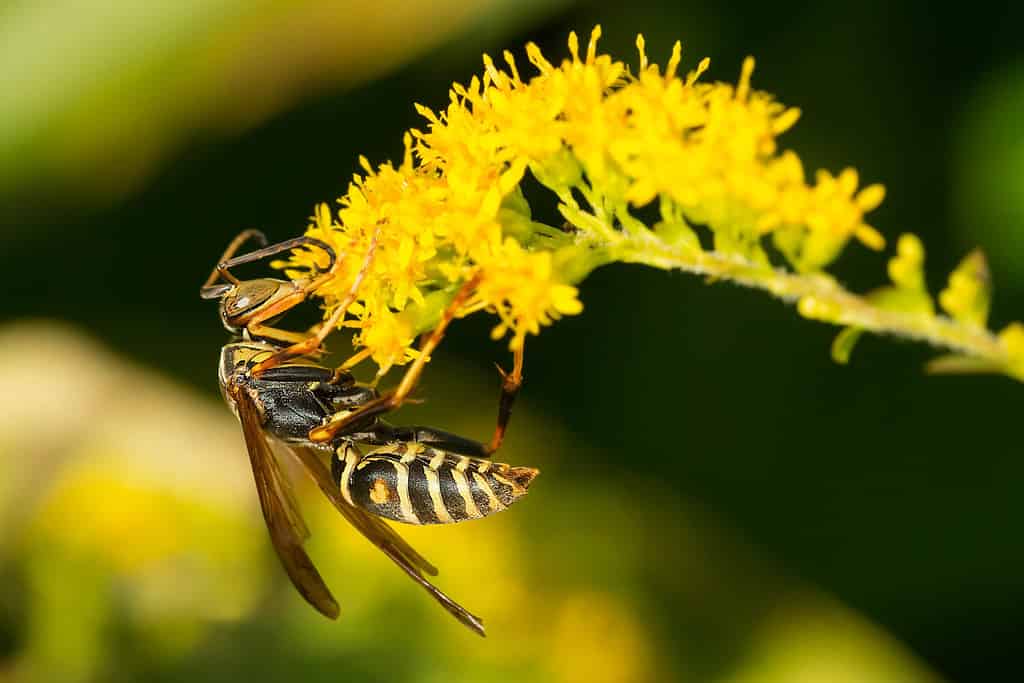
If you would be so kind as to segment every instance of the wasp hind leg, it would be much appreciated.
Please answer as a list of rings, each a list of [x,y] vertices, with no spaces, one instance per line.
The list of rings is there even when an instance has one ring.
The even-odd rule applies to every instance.
[[[447,452],[478,458],[487,458],[490,454],[488,446],[478,441],[452,433],[426,426],[395,426],[379,423],[359,436],[359,440],[372,445],[383,445],[396,442],[412,442],[417,443]]]
[[[476,288],[480,281],[480,275],[478,274],[462,285],[442,315],[441,319],[419,350],[419,354],[405,373],[395,390],[368,403],[357,410],[330,421],[326,424],[311,431],[309,437],[312,442],[321,443],[331,441],[337,434],[343,434],[354,424],[365,419],[393,411],[400,407],[415,387],[431,354],[441,342],[448,326]]]
[[[499,365],[498,370],[502,378],[502,387],[500,396],[497,420],[494,433],[490,442],[487,446],[487,455],[491,455],[499,449],[503,441],[506,430],[511,417],[513,404],[521,388],[523,380],[522,374],[524,359],[523,347],[521,346],[514,351],[513,371],[506,373]]]
[[[381,422],[355,439],[376,445],[394,441],[413,441],[458,454],[487,459],[501,447],[510,419],[514,402],[521,388],[523,380],[524,350],[522,345],[514,351],[513,369],[508,373],[499,366],[498,370],[502,378],[502,385],[495,428],[491,440],[488,444],[430,427],[418,426],[394,426]],[[328,441],[336,435],[345,433],[357,420],[369,418],[394,409],[395,396],[400,395],[398,390],[392,394],[378,398],[355,410],[331,419],[322,427],[312,430],[310,436],[314,442]],[[420,358],[424,358],[428,351],[436,347],[444,330],[445,321],[434,333],[422,349]],[[356,364],[351,359],[335,371],[335,376],[348,373],[346,369]]]
[[[375,434],[383,437],[381,441],[371,441],[375,444],[396,441],[406,441],[419,443],[452,453],[478,458],[488,458],[500,448],[510,419],[513,405],[522,385],[523,352],[521,347],[515,351],[513,370],[508,373],[498,366],[498,370],[502,377],[502,386],[499,403],[497,420],[492,438],[488,444],[472,439],[431,427],[419,426],[393,426],[379,423],[375,429]]]

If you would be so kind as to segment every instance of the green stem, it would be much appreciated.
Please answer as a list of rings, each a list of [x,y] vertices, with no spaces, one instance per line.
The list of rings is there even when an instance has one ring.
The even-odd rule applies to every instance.
[[[667,270],[680,270],[767,291],[785,301],[801,301],[801,314],[839,325],[857,327],[868,331],[923,341],[937,347],[949,349],[1005,367],[1009,361],[1006,351],[995,335],[982,328],[961,323],[942,315],[894,312],[878,308],[864,298],[846,290],[831,277],[824,273],[799,274],[763,266],[733,255],[675,247],[648,238],[639,243],[630,238],[611,246],[618,260],[646,265]]]

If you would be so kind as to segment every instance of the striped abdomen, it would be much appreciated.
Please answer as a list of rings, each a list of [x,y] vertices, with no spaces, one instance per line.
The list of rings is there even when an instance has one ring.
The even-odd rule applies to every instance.
[[[454,455],[413,442],[388,445],[361,458],[352,445],[344,445],[338,449],[332,467],[335,480],[347,502],[381,517],[410,524],[427,524],[450,523],[483,517],[506,508],[526,493],[538,470],[526,467],[515,467],[486,460]]]

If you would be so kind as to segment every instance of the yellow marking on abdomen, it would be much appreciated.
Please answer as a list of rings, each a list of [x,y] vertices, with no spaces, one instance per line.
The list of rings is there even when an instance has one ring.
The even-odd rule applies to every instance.
[[[351,445],[344,445],[344,459],[345,465],[341,477],[341,493],[346,502],[351,505],[355,505],[351,493],[349,483],[352,472],[359,459]]]
[[[385,480],[381,478],[374,479],[373,485],[369,493],[370,500],[377,505],[381,505],[387,502],[390,496],[390,490]]]
[[[472,496],[468,481],[464,472],[457,467],[452,469],[452,473],[453,479],[465,505],[466,514],[468,518],[479,518],[483,516],[479,510]]]
[[[501,484],[508,486],[512,490],[514,495],[519,495],[523,492],[523,488],[517,483],[498,473],[492,473],[492,477]]]
[[[436,455],[433,456],[430,460],[428,466],[430,470],[437,471],[445,461],[446,453],[442,451],[437,451]]]
[[[413,524],[420,524],[422,523],[416,515],[411,503],[409,492],[409,468],[402,462],[395,462],[394,465],[397,473],[396,482],[400,505],[399,506],[402,518],[407,522]]]
[[[434,511],[440,523],[446,524],[455,522],[454,521],[445,505],[441,493],[439,475],[434,469],[428,467],[423,470],[427,481],[429,494],[431,498]]]
[[[491,512],[496,512],[504,509],[505,507],[497,497],[489,484],[483,476],[477,473],[473,473],[474,480],[484,491],[488,499],[489,507]]]

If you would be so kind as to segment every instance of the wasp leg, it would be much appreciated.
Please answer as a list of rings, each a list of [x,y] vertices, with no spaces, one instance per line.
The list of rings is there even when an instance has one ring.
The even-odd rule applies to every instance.
[[[460,288],[451,302],[442,314],[441,319],[419,350],[419,354],[406,372],[395,390],[376,399],[356,410],[311,431],[309,440],[319,443],[331,441],[337,433],[342,433],[355,422],[368,417],[380,415],[397,409],[404,401],[415,387],[430,356],[440,343],[450,322],[455,318],[456,314],[479,284],[479,272]]]
[[[478,458],[489,458],[488,446],[478,441],[452,433],[426,426],[395,426],[378,422],[374,427],[358,434],[359,440],[372,445],[382,445],[395,442],[414,442],[426,445],[448,452]]]
[[[285,330],[260,324],[250,324],[246,326],[251,338],[287,344],[297,343],[305,340],[306,336],[302,333]]]
[[[338,377],[348,375],[351,369],[372,355],[372,351],[368,348],[364,348],[349,358],[334,370],[334,377]],[[375,387],[379,377],[376,377],[371,386]]]
[[[392,441],[414,441],[428,444],[449,452],[481,458],[487,458],[500,448],[511,417],[512,407],[523,383],[523,347],[514,351],[514,364],[511,372],[507,372],[499,366],[497,368],[502,378],[502,385],[496,425],[492,438],[487,445],[475,440],[428,427],[417,426],[407,427],[399,427],[383,424],[373,429],[377,430],[366,439],[360,438],[370,444],[378,445]],[[370,353],[364,349],[335,370],[334,377],[350,377],[347,369],[364,360]]]
[[[344,299],[338,304],[329,318],[316,327],[312,335],[277,352],[252,368],[252,374],[257,377],[265,371],[295,358],[306,356],[318,350],[326,337],[334,330],[358,296],[358,291],[370,269],[382,226],[378,225],[372,237],[361,267]],[[285,310],[274,305],[261,314],[257,323],[274,318]],[[318,278],[302,289],[302,297],[322,284],[322,279]],[[333,277],[333,271],[327,275],[322,278]],[[298,301],[286,307],[297,305]],[[285,301],[287,297],[280,301]]]
[[[487,447],[488,455],[492,454],[500,448],[510,419],[513,405],[522,385],[523,379],[522,375],[524,356],[524,351],[522,345],[514,351],[514,362],[512,371],[508,373],[498,366],[498,370],[502,377],[502,388],[499,403],[497,420],[494,433],[490,442]]]

